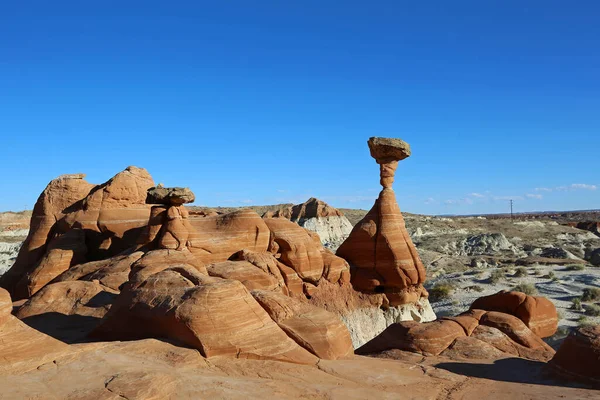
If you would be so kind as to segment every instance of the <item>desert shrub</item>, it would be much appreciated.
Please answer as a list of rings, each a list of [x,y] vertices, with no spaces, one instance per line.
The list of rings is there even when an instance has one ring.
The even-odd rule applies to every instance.
[[[439,282],[441,283],[436,283],[433,287],[428,290],[429,294],[429,300],[432,302],[436,302],[450,298],[451,295],[454,290],[454,286],[447,282]]]
[[[600,306],[593,304],[589,305],[586,305],[585,308],[585,314],[589,316],[593,316],[595,317],[600,316]]]
[[[552,281],[556,281],[558,279],[553,271],[550,271],[549,273],[541,277],[544,279],[551,279]]]
[[[527,270],[523,267],[519,267],[516,271],[514,275],[512,276],[517,277],[524,277],[528,275]]]
[[[495,269],[491,274],[489,278],[489,282],[493,284],[495,284],[499,282],[505,278],[505,272],[499,269]]]
[[[524,293],[528,295],[533,295],[537,294],[537,290],[534,285],[522,283],[515,286],[512,290]]]
[[[585,266],[581,264],[573,264],[565,267],[565,270],[568,271],[580,271],[585,269]]]
[[[594,301],[600,299],[600,289],[596,288],[586,288],[583,290],[583,294],[581,300],[585,302],[590,301]]]
[[[581,316],[576,320],[577,322],[579,327],[588,326],[592,324],[587,317],[583,316]]]
[[[583,309],[581,301],[581,298],[577,297],[573,299],[572,298],[572,303],[570,307],[571,310],[580,311],[584,310]]]
[[[535,268],[534,270],[534,274],[535,276],[539,276],[543,273],[537,268]]]

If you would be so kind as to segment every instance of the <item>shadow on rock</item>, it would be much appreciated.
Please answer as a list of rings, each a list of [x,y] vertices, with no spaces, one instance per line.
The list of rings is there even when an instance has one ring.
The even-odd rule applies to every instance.
[[[589,386],[561,379],[553,374],[546,363],[518,358],[508,358],[495,361],[491,364],[460,362],[443,362],[433,365],[437,368],[443,369],[456,374],[472,377],[487,379],[496,381],[553,386],[561,386],[577,388],[589,388]]]
[[[92,331],[97,326],[101,319],[97,317],[76,315],[67,315],[55,312],[46,313],[32,316],[22,319],[23,322],[32,328],[68,344],[80,343],[90,341],[87,337],[88,333]]]

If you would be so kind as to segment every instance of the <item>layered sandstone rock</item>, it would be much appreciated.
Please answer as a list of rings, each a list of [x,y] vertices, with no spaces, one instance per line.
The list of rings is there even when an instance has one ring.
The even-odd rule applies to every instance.
[[[558,317],[556,309],[553,303],[546,298],[530,296],[520,292],[508,291],[501,291],[493,295],[482,297],[473,302],[471,309],[481,309],[489,311],[495,311],[510,314],[522,320],[529,329],[538,336],[543,338],[551,336],[556,332],[558,324]]]
[[[540,361],[548,361],[554,356],[554,350],[528,328],[520,319],[508,314],[492,311],[472,309],[468,312],[452,318],[444,318],[431,322],[421,324],[411,321],[396,323],[391,325],[378,336],[357,350],[357,354],[369,354],[378,353],[391,349],[398,349],[428,355],[444,355],[468,359],[482,357],[493,359],[498,357],[515,356]],[[491,350],[490,346],[497,350]]]
[[[359,291],[386,293],[391,306],[417,302],[422,296],[427,295],[421,284],[425,281],[425,269],[405,227],[405,223],[397,203],[392,186],[398,161],[410,156],[410,150],[407,144],[398,139],[371,138],[368,143],[372,155],[380,166],[380,182],[383,188],[373,207],[363,219],[355,226],[350,235],[338,249],[337,255],[347,260],[354,269],[352,279],[352,283]]]
[[[269,252],[280,255],[281,262],[290,267],[297,273],[302,280],[313,283],[317,283],[321,278],[323,274],[324,264],[320,246],[318,246],[308,232],[303,228],[288,220],[280,218],[264,219],[264,221],[270,232]]]
[[[0,285],[8,289],[15,299],[27,298],[72,266],[83,262],[107,258],[117,254],[134,245],[148,220],[150,208],[145,202],[147,188],[154,185],[152,179],[146,170],[135,167],[129,167],[103,184],[95,186],[83,180],[83,174],[62,176],[50,182],[38,199],[32,217],[29,235],[22,248],[14,265],[0,280]]]
[[[12,300],[9,293],[4,289],[0,288],[0,327],[8,320],[11,313],[13,309],[13,305]]]
[[[53,282],[63,282],[80,280],[92,282],[97,281],[104,286],[118,291],[122,285],[127,282],[131,266],[145,254],[140,251],[128,254],[120,255],[103,260],[95,261],[76,265],[71,267],[53,280]]]
[[[186,265],[174,264],[163,264],[161,271],[153,270],[150,274],[142,268],[132,271],[129,281],[102,323],[94,332],[94,336],[109,339],[135,339],[151,337],[166,337],[197,349],[206,357],[226,355],[244,358],[269,359],[314,364],[317,358],[299,346],[285,334],[253,298],[245,287],[238,281],[209,277]]]
[[[255,211],[244,209],[223,215],[190,217],[189,222],[193,230],[189,238],[189,250],[199,259],[208,264],[226,261],[236,253],[244,249],[257,252],[266,252],[269,245],[270,231],[261,217]]]
[[[342,242],[347,238],[352,229],[352,225],[341,211],[316,198],[311,198],[305,202],[300,204],[274,212],[268,212],[263,215],[263,218],[286,218],[296,223],[306,229],[317,233],[323,246],[333,249],[337,249]]]
[[[550,362],[550,365],[554,370],[568,378],[574,378],[581,381],[590,381],[600,385],[600,325],[595,326],[586,326],[575,329],[564,341],[559,348],[554,357]]]
[[[14,295],[15,288],[24,275],[32,270],[45,254],[48,240],[53,236],[57,221],[62,219],[69,211],[69,207],[84,198],[95,185],[84,181],[85,174],[76,174],[72,175],[63,175],[51,181],[40,195],[34,207],[31,219],[29,233],[19,252],[17,259],[13,265],[0,279],[0,286],[5,288]],[[28,293],[24,293],[20,298],[25,297]]]
[[[324,359],[332,359],[345,358],[354,354],[350,335],[346,327],[337,316],[322,309],[279,293],[253,290],[252,295],[269,315],[292,339],[318,357]]]

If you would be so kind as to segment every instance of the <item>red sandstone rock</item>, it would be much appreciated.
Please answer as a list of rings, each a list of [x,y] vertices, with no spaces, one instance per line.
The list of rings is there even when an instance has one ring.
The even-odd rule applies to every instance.
[[[53,282],[60,282],[80,280],[87,281],[92,281],[96,280],[101,284],[114,290],[119,290],[122,284],[128,281],[131,265],[141,258],[145,254],[139,251],[129,254],[116,256],[103,260],[90,262],[73,266],[54,279]]]
[[[352,277],[352,283],[359,290],[370,292],[394,293],[387,298],[392,306],[416,301],[413,296],[404,294],[405,289],[422,284],[425,280],[425,270],[416,249],[409,236],[392,187],[394,176],[398,161],[410,156],[410,147],[400,139],[370,138],[368,142],[371,154],[380,166],[380,182],[383,188],[373,207],[367,214],[353,229],[350,235],[337,250],[337,255],[347,260],[355,270]]]
[[[367,354],[378,353],[391,349],[396,349],[414,352],[426,355],[434,355],[445,354],[451,357],[481,359],[489,356],[494,359],[499,357],[498,351],[505,355],[511,355],[541,361],[548,361],[554,354],[553,349],[537,336],[519,319],[509,314],[479,310],[471,310],[456,317],[447,317],[431,322],[421,324],[411,321],[392,324],[381,334],[357,350],[357,354]],[[490,346],[497,350],[492,350]]]
[[[83,181],[83,175],[60,177],[51,182],[40,196],[33,212],[29,235],[14,265],[1,279],[0,285],[9,289],[16,300],[25,298],[64,271],[66,267],[85,261],[95,260],[113,256],[134,245],[147,222],[151,207],[145,204],[146,190],[153,185],[152,179],[146,170],[135,167],[129,167],[98,187]],[[87,248],[81,259],[76,260],[68,255],[73,251],[80,248],[81,238],[74,230],[85,231],[85,244]]]
[[[295,205],[291,208],[291,214],[287,218],[294,222],[298,222],[304,219],[335,216],[339,217],[345,215],[337,209],[318,199],[312,197],[303,203]]]
[[[83,230],[79,229],[72,229],[66,233],[51,240],[48,242],[46,253],[32,271],[24,276],[17,285],[16,292],[25,295],[25,297],[30,297],[51,281],[74,265],[78,264],[85,260],[85,256],[87,249],[85,242],[85,234]]]
[[[313,283],[317,283],[322,278],[324,266],[320,249],[307,231],[303,228],[292,222],[285,219],[277,218],[263,220],[271,232],[270,239],[269,251],[275,254],[281,254],[280,261],[294,270],[302,280]]]
[[[466,336],[464,330],[458,323],[448,320],[438,320],[427,323],[419,323],[412,321],[401,322],[392,324],[378,336],[363,346],[356,350],[357,354],[367,354],[376,353],[390,349],[397,349],[410,351],[428,355],[438,355],[454,342],[456,338]]]
[[[14,295],[15,286],[23,277],[35,267],[46,251],[46,244],[51,236],[51,232],[57,221],[61,219],[70,211],[69,207],[84,198],[94,186],[83,179],[84,173],[74,175],[63,175],[51,181],[40,195],[34,207],[31,219],[29,234],[22,246],[14,265],[0,278],[0,286],[5,288]],[[22,293],[14,299],[24,298],[27,293]]]
[[[12,300],[9,293],[4,289],[0,287],[0,327],[8,320],[11,313],[13,309],[13,305]]]
[[[568,378],[573,378],[583,381],[590,381],[597,384],[600,383],[600,325],[595,326],[587,326],[578,328],[572,332],[563,342],[549,364],[554,370]]]
[[[251,292],[253,296],[275,322],[293,339],[304,348],[322,359],[334,359],[350,357],[353,353],[352,342],[348,330],[338,317],[322,309],[278,293],[255,290]]]
[[[543,297],[538,297],[530,296],[520,292],[513,292],[501,291],[495,294],[477,299],[471,306],[472,309],[480,309],[490,311],[497,311],[510,314],[515,316],[522,320],[536,335],[542,338],[552,336],[556,331],[558,324],[558,317],[556,309],[553,303],[549,300]]]
[[[226,262],[217,263],[210,265],[207,269],[209,275],[226,279],[236,280],[242,283],[248,290],[252,290],[256,289],[282,292],[285,286],[275,277],[252,264],[246,261],[224,261]],[[287,289],[284,291],[287,293]]]
[[[224,215],[189,218],[190,224],[194,229],[189,238],[189,249],[198,259],[208,264],[226,261],[234,254],[244,249],[261,252],[267,251],[270,233],[269,229],[261,217],[252,210],[244,209]]]
[[[197,349],[206,357],[228,355],[243,358],[269,359],[314,364],[317,359],[299,346],[282,331],[252,297],[246,288],[238,281],[209,277],[201,274],[189,266],[164,264],[162,270],[149,275],[141,269],[133,272],[130,281],[123,290],[103,322],[94,332],[94,336],[109,339],[132,339],[148,337],[164,337],[176,340]]]

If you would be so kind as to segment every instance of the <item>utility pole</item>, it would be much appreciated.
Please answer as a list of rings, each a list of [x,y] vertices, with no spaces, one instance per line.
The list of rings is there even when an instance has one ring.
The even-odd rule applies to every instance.
[[[513,201],[511,198],[510,202],[511,216],[511,221],[513,218]]]

